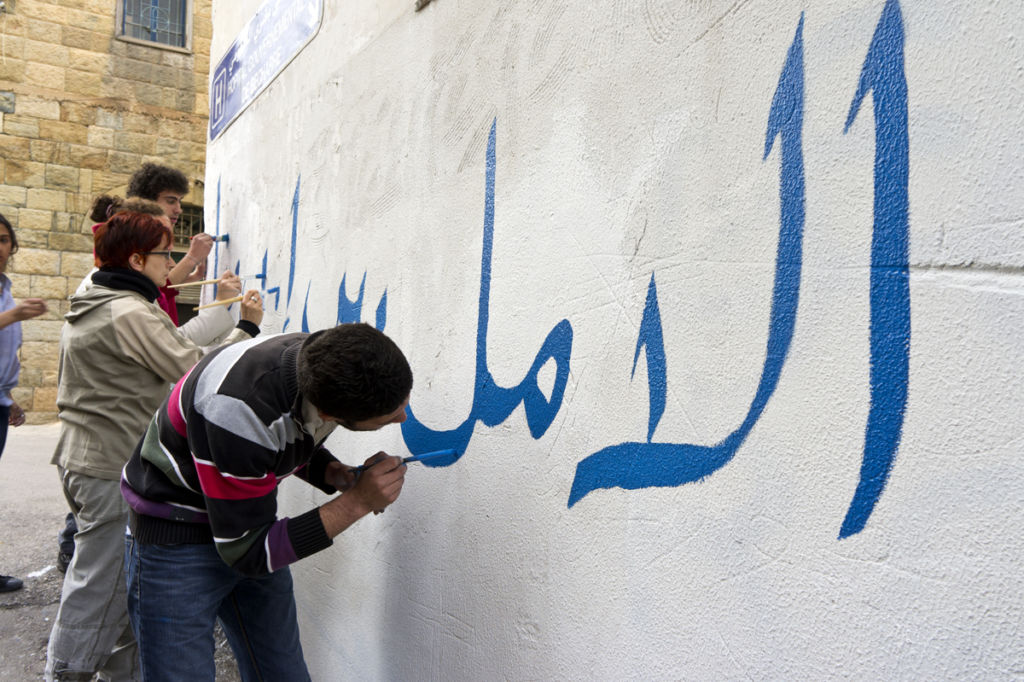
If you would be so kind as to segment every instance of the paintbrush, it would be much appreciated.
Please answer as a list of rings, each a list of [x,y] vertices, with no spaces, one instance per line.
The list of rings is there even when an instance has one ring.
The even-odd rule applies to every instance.
[[[219,277],[214,279],[209,279],[185,283],[168,285],[166,288],[177,289],[189,287],[199,286],[216,283],[220,281]],[[255,275],[253,276],[238,276],[242,280],[254,278],[260,278]]]
[[[403,458],[403,464],[407,464],[417,462],[424,462],[447,457],[457,457],[460,453],[455,449],[444,449],[441,450],[413,455]],[[369,465],[361,465],[357,467],[353,467],[352,470],[357,476],[374,464]]]
[[[213,307],[229,305],[233,303],[241,301],[245,297],[242,295],[231,297],[231,298],[220,300],[207,304],[194,307],[193,310],[197,311]]]

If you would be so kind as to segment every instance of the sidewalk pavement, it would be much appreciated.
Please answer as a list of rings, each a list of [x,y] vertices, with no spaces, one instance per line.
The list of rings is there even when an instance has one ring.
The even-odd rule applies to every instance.
[[[59,423],[45,425],[27,425],[9,429],[6,447],[0,458],[0,574],[16,576],[24,581],[24,587],[18,591],[0,594],[0,679],[13,681],[42,679],[46,645],[59,602],[63,576],[56,568],[57,534],[62,527],[68,509],[55,468],[49,462],[59,434]]]
[[[42,679],[47,642],[58,607],[64,575],[56,567],[58,549],[57,534],[63,527],[68,509],[55,468],[50,462],[59,434],[59,422],[47,425],[27,425],[9,429],[6,447],[0,458],[0,574],[18,577],[24,581],[24,587],[18,591],[0,594],[0,681],[16,682]],[[215,635],[218,682],[236,682],[240,679],[232,654],[219,627]]]

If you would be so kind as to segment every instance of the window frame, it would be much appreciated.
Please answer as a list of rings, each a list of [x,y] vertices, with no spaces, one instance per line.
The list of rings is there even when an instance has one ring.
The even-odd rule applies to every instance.
[[[172,249],[187,251],[192,237],[205,231],[205,217],[203,205],[187,203],[181,203],[182,213],[179,217],[178,224],[174,226]]]
[[[128,0],[117,0],[115,19],[115,38],[125,42],[188,54],[192,54],[193,32],[194,0],[183,0],[185,9],[185,19],[184,30],[185,46],[180,46],[142,39],[127,35],[122,32],[125,14],[125,7]]]
[[[188,252],[191,237],[205,231],[205,218],[203,206],[198,204],[181,203],[183,211],[179,219],[179,223],[173,227],[173,236],[171,248],[174,259],[177,263]],[[178,290],[175,302],[178,307],[179,322],[184,323],[196,315],[192,308],[200,303],[200,289],[195,287]],[[208,273],[207,277],[215,277]],[[187,228],[183,223],[188,222]]]

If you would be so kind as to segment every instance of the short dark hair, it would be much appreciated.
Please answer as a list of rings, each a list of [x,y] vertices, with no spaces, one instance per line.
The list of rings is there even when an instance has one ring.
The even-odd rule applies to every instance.
[[[360,421],[388,415],[398,409],[410,394],[413,382],[412,371],[403,353],[391,339],[375,328],[365,323],[348,323],[312,334],[303,344],[298,359],[298,379],[300,394],[318,409],[329,416],[352,421]]]
[[[189,184],[187,178],[181,171],[169,167],[151,163],[145,163],[131,176],[127,192],[127,197],[140,197],[155,201],[163,191],[170,191],[183,195],[189,192]]]
[[[7,218],[0,213],[0,225],[6,228],[10,236],[11,246],[10,254],[15,254],[18,250],[18,242],[12,225]]]

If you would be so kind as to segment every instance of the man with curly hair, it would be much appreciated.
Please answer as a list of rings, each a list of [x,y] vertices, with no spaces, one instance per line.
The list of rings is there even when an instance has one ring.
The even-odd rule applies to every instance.
[[[174,168],[152,163],[145,163],[131,176],[126,194],[127,198],[138,197],[152,201],[160,205],[174,228],[182,212],[181,200],[189,192],[189,183],[184,173]],[[206,259],[213,245],[213,239],[209,234],[201,233],[193,237],[188,251],[172,269],[168,277],[169,284],[179,284],[204,278]],[[178,290],[165,286],[160,288],[161,295],[157,302],[165,310],[177,326],[179,322],[175,301]]]
[[[154,201],[162,206],[165,214],[171,220],[172,226],[176,224],[182,212],[181,201],[189,191],[189,184],[185,175],[180,170],[152,163],[146,163],[131,176],[127,192],[127,198],[138,197]]]

